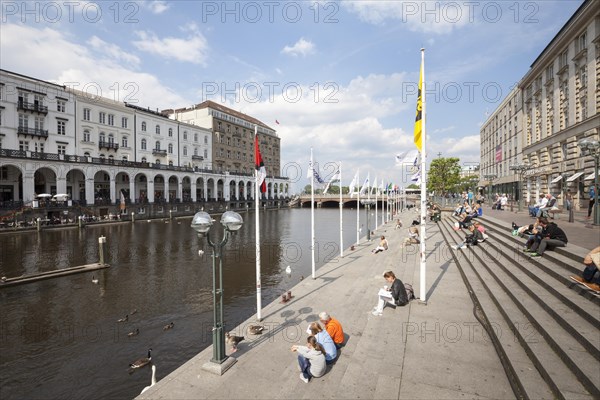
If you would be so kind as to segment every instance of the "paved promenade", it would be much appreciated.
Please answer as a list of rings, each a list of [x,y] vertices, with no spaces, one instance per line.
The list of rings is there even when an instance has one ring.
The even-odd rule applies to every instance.
[[[230,327],[235,334],[247,336],[233,355],[238,361],[222,376],[211,375],[200,367],[212,357],[211,346],[166,377],[158,376],[159,382],[138,398],[161,399],[292,399],[301,398],[312,399],[327,398],[398,399],[515,398],[492,344],[473,314],[473,305],[459,272],[435,224],[429,224],[427,275],[428,303],[422,305],[417,299],[405,307],[395,309],[385,308],[383,316],[372,316],[371,311],[376,302],[378,289],[385,284],[382,274],[385,270],[393,270],[402,281],[412,283],[419,297],[419,263],[416,246],[401,247],[402,239],[407,236],[407,228],[411,220],[417,217],[416,212],[406,212],[400,215],[405,227],[394,231],[392,222],[377,231],[377,235],[384,234],[389,239],[390,249],[377,255],[371,253],[377,242],[362,243],[353,251],[346,251],[344,258],[334,260],[318,269],[316,279],[306,278],[292,289],[294,298],[286,304],[272,303],[263,308],[263,324],[267,329],[263,335],[248,337],[245,326],[255,323],[254,316],[238,327]],[[326,311],[343,324],[347,342],[338,360],[322,378],[313,379],[308,385],[300,380],[295,353],[289,350],[293,344],[305,344],[307,324],[317,319],[320,311]],[[159,372],[161,354],[152,354]]]

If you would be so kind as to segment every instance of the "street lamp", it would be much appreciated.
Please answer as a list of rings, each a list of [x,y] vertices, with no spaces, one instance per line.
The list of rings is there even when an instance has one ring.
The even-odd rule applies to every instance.
[[[521,190],[521,181],[522,183],[524,173],[533,167],[528,164],[517,163],[510,166],[509,165],[509,169],[515,171],[519,174],[518,189],[519,198],[518,203],[518,211],[520,212],[522,208],[521,205],[521,199],[522,195]]]
[[[369,220],[370,207],[375,203],[374,200],[368,199],[364,199],[366,200],[361,200],[361,204],[362,204],[366,207],[367,213],[366,223],[367,229],[367,241],[371,241],[371,233],[370,229]]]
[[[492,188],[493,180],[498,176],[494,174],[486,174],[483,178],[490,182],[489,183],[488,194],[488,198],[491,205],[492,197]]]
[[[209,231],[214,221],[207,212],[201,211],[194,215],[191,226],[198,234],[199,237],[206,236],[208,244],[212,247],[213,251],[212,257],[213,279],[213,307],[214,324],[212,329],[213,337],[213,356],[210,363],[206,364],[204,368],[221,375],[235,362],[235,358],[228,358],[225,353],[225,337],[223,315],[223,290],[222,267],[222,248],[227,242],[231,234],[240,229],[243,224],[243,218],[237,213],[232,211],[228,211],[222,214],[220,221],[224,228],[224,234],[223,239],[219,242],[213,242],[210,237]],[[218,286],[217,281],[216,258],[219,258],[218,275]],[[217,303],[217,294],[219,298]]]
[[[598,140],[590,138],[585,138],[578,141],[578,145],[581,150],[581,154],[584,156],[592,156],[594,159],[594,185],[595,189],[594,220],[594,225],[600,225],[600,213],[598,177],[598,172],[600,160],[600,143]]]

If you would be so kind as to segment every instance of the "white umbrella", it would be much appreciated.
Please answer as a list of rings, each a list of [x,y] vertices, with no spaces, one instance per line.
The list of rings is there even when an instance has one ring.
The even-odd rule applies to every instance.
[[[51,194],[43,193],[36,196],[39,198],[49,198],[53,196]]]
[[[57,194],[52,197],[56,199],[62,198],[64,198],[62,199],[66,198],[70,196],[67,194]]]

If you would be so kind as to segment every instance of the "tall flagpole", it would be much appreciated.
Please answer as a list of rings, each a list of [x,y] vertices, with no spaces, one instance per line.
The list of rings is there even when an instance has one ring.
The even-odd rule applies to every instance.
[[[421,91],[422,105],[422,114],[421,125],[422,129],[421,138],[422,142],[421,163],[421,229],[420,252],[420,299],[422,302],[426,302],[426,241],[427,237],[426,230],[427,195],[426,174],[426,102],[425,96],[426,92],[425,87],[425,78],[424,57],[425,49],[422,47],[421,52],[422,59],[421,66],[421,71],[422,77],[420,82],[423,86]]]
[[[343,206],[342,185],[342,165],[340,160],[339,165],[339,182],[340,198],[340,202],[339,206],[340,210],[340,257],[343,258]]]
[[[311,242],[312,278],[316,280],[315,267],[315,241],[314,218],[314,173],[313,154],[313,150],[311,146],[311,157],[310,162],[311,174]]]
[[[254,182],[255,190],[255,233],[256,261],[256,278],[257,300],[257,320],[262,321],[261,281],[261,262],[260,241],[259,206],[260,198],[259,200],[260,193],[260,189],[258,183],[259,170],[255,168],[255,184]],[[255,141],[258,140],[257,135],[257,127],[255,124]]]
[[[375,181],[375,191],[376,189],[375,198],[375,230],[377,230],[378,226],[378,189],[376,185],[377,183],[377,178]]]
[[[360,225],[359,218],[360,198],[360,185],[359,170],[357,170],[357,175],[356,173],[357,179],[357,190],[358,188],[357,195],[357,213],[356,217],[357,223],[356,222],[357,235],[357,239],[356,244],[358,245],[360,241]]]

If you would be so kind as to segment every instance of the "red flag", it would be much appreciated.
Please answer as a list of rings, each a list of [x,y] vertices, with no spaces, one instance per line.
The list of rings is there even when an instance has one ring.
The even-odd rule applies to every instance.
[[[266,187],[266,183],[265,179],[267,174],[259,148],[258,137],[256,133],[255,138],[255,167],[257,172],[256,175],[256,183],[260,188],[260,193],[265,193],[267,188]]]

